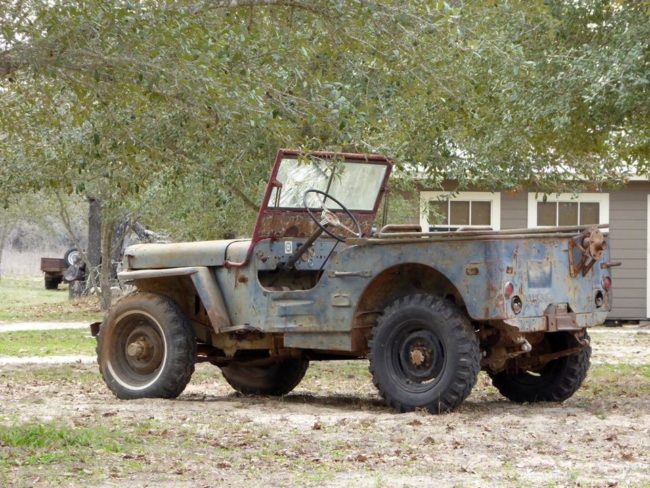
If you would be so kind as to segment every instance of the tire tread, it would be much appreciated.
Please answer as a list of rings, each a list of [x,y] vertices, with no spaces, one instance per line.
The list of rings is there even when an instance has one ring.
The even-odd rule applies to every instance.
[[[148,398],[175,398],[181,394],[189,382],[195,370],[196,342],[193,331],[189,322],[180,308],[173,300],[165,296],[146,292],[134,292],[124,297],[117,302],[108,313],[101,326],[97,341],[96,351],[100,372],[106,384],[117,397],[123,399]],[[169,362],[164,366],[167,370],[156,383],[145,390],[139,391],[128,390],[114,380],[108,368],[104,368],[104,360],[102,352],[106,338],[106,334],[111,331],[106,328],[111,326],[111,322],[119,313],[130,307],[137,308],[140,301],[146,301],[156,312],[159,316],[167,319],[166,325],[160,324],[163,328],[168,327],[171,337],[168,343],[168,354]]]
[[[369,342],[369,369],[373,379],[373,383],[386,403],[399,412],[413,411],[413,407],[391,394],[387,385],[382,384],[378,377],[376,359],[374,353],[377,335],[391,326],[390,322],[394,314],[408,307],[425,308],[445,319],[447,331],[454,336],[453,343],[458,345],[459,358],[454,375],[449,387],[440,394],[438,402],[424,406],[430,413],[439,413],[449,411],[461,404],[469,395],[476,382],[480,368],[480,354],[479,343],[471,323],[464,313],[454,304],[443,298],[433,295],[418,294],[404,297],[396,300],[384,310],[376,325],[372,330]]]
[[[558,359],[563,361],[559,372],[555,378],[551,378],[544,384],[535,389],[529,385],[522,385],[516,381],[518,375],[528,374],[524,372],[512,375],[502,372],[490,375],[494,387],[505,397],[512,401],[520,403],[529,402],[562,402],[573,396],[582,384],[586,377],[590,366],[591,347],[587,345],[585,349],[573,355]],[[589,336],[585,334],[587,341]]]

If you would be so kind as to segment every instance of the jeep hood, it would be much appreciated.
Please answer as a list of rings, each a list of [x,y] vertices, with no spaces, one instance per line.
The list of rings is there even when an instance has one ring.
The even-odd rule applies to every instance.
[[[215,241],[208,241],[164,244],[141,244],[130,246],[125,250],[124,266],[130,270],[143,269],[159,269],[194,266],[222,266],[227,259],[238,260],[243,250],[244,256],[251,240],[217,240]]]

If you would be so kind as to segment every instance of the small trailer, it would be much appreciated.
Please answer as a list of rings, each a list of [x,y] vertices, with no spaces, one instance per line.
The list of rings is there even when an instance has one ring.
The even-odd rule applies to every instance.
[[[51,290],[55,290],[62,281],[73,281],[70,277],[65,276],[66,271],[71,267],[82,268],[81,257],[80,252],[75,248],[71,248],[66,251],[63,258],[41,258],[40,269],[44,274],[44,281],[45,289]],[[76,271],[72,276],[78,276],[80,272]]]
[[[67,267],[64,259],[60,258],[41,258],[40,269],[44,274],[44,281],[45,289],[49,290],[53,290],[57,289],[59,284],[63,281],[63,275]]]

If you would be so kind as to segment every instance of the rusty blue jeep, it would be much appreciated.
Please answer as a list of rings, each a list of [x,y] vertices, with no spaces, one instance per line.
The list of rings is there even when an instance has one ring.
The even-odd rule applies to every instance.
[[[564,401],[578,389],[586,376],[591,352],[587,328],[604,322],[612,300],[609,253],[605,236],[598,227],[565,227],[497,231],[469,229],[434,233],[407,225],[386,225],[378,231],[372,228],[390,176],[392,163],[383,156],[281,150],[275,161],[251,238],[187,243],[134,245],[126,250],[120,280],[134,284],[136,291],[117,302],[106,316],[98,332],[98,361],[105,382],[118,398],[177,397],[189,382],[197,362],[208,362],[220,368],[226,381],[242,394],[283,395],[295,388],[304,377],[310,361],[368,359],[373,382],[387,403],[400,412],[423,408],[435,414],[456,408],[470,393],[482,368],[489,374],[496,389],[515,402]]]

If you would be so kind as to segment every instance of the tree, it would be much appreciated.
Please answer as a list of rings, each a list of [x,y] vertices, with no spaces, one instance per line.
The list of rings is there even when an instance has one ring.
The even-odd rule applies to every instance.
[[[0,271],[2,264],[2,257],[4,249],[8,239],[15,227],[19,221],[19,217],[17,213],[6,209],[0,209]]]
[[[605,0],[512,2],[282,1],[79,2],[5,1],[0,32],[0,101],[3,111],[0,123],[0,195],[44,187],[78,193],[103,201],[103,220],[109,226],[146,208],[154,225],[161,212],[167,225],[194,214],[208,202],[218,229],[198,226],[186,234],[192,237],[216,237],[250,220],[268,170],[268,164],[278,147],[382,152],[411,167],[423,168],[434,184],[449,176],[467,185],[479,181],[488,186],[511,187],[536,182],[543,187],[560,189],[568,173],[599,183],[617,180],[631,165],[645,172],[649,155],[648,99],[650,25],[647,2]],[[158,210],[161,202],[174,202],[166,214]],[[110,254],[110,236],[104,235],[104,253]]]

